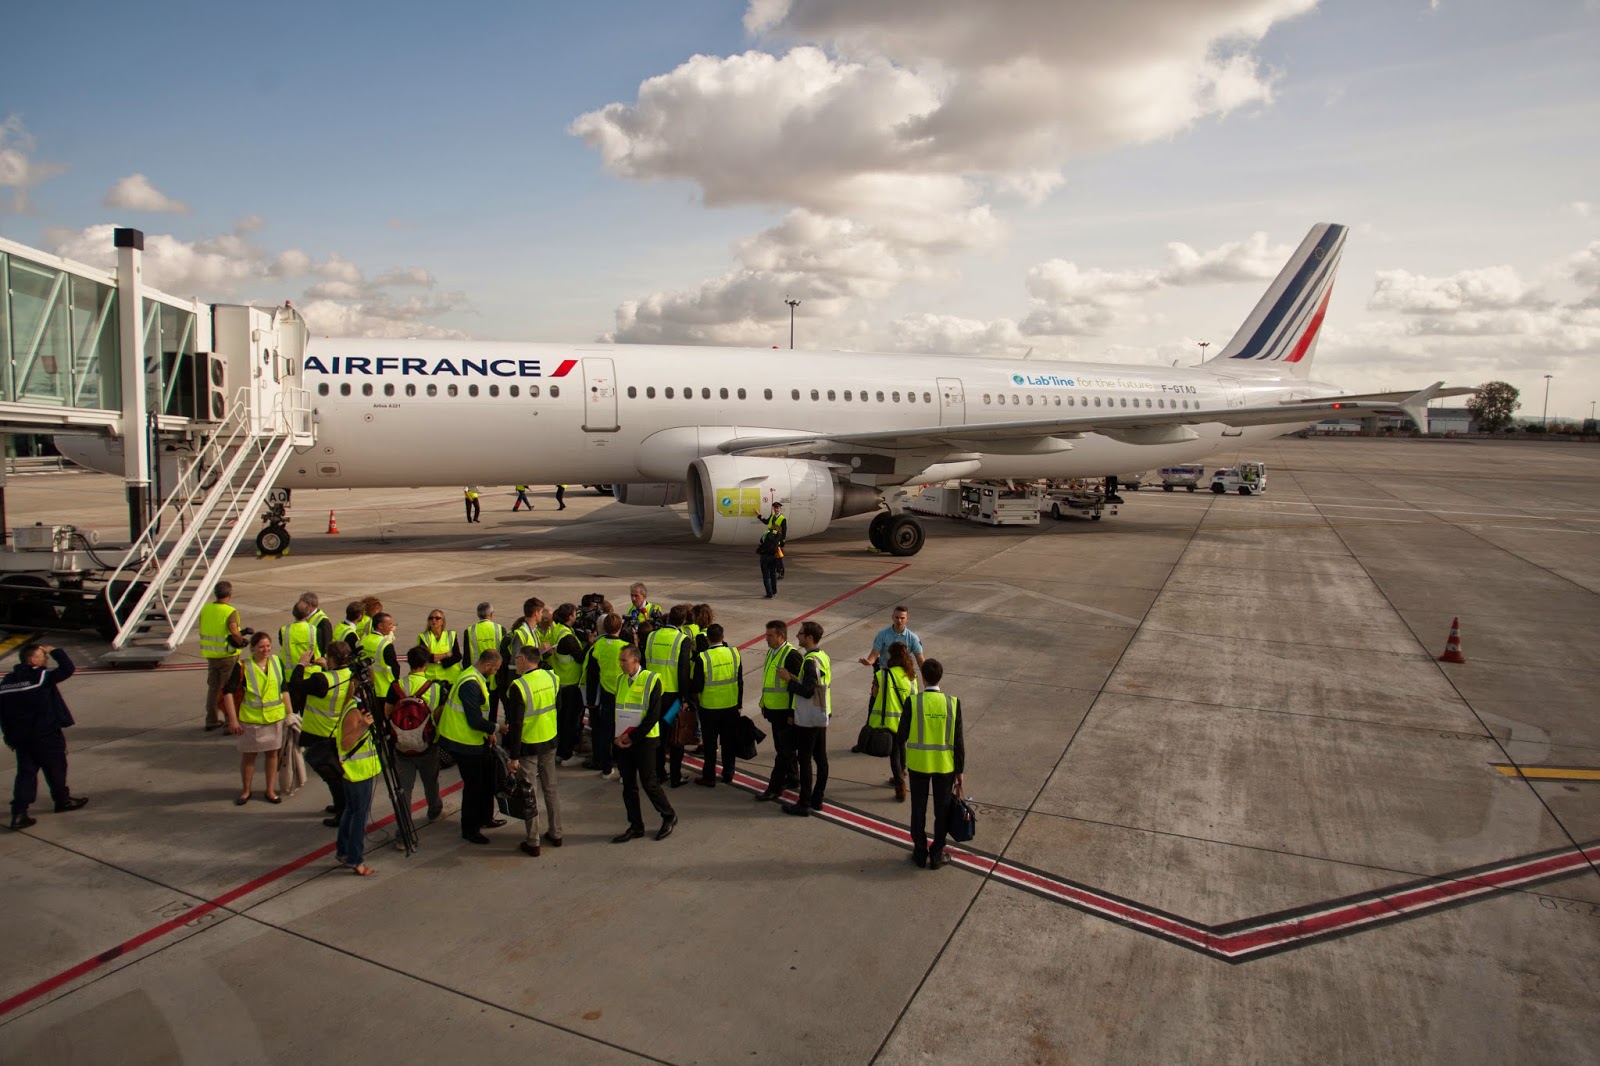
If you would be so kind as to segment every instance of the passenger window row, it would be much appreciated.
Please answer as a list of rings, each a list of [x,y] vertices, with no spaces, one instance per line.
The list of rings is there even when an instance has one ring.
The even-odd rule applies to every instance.
[[[426,396],[434,398],[441,394],[439,384],[430,382],[424,386]],[[444,396],[453,397],[460,395],[460,386],[450,382],[444,388]],[[360,394],[366,398],[376,395],[373,383],[363,383],[360,388]],[[501,396],[501,386],[496,382],[486,386],[488,396],[492,398]],[[418,396],[418,386],[412,382],[404,385],[404,396],[413,397]],[[348,397],[353,394],[352,384],[345,382],[339,384],[339,396]],[[398,393],[393,383],[385,383],[382,387],[382,396],[393,397]],[[466,395],[475,398],[481,395],[480,385],[474,383],[466,386]],[[506,385],[506,395],[515,398],[521,394],[521,387],[516,384]],[[539,398],[541,387],[537,385],[529,385],[525,388],[529,398]],[[327,397],[331,392],[329,383],[321,382],[318,386],[318,395]],[[548,396],[557,399],[561,393],[558,385],[549,385]]]
[[[847,389],[842,391],[842,400],[848,402],[868,402],[874,398],[876,402],[909,403],[919,403],[919,392],[909,390],[904,393],[893,390],[889,392]],[[808,391],[810,400],[819,401],[825,397],[828,402],[839,402],[840,390],[830,389],[826,390],[812,389]],[[660,394],[667,399],[672,399],[679,394],[672,385],[660,389]],[[658,392],[656,386],[646,386],[643,391],[646,399],[657,398]],[[695,388],[686,387],[681,390],[682,399],[691,399],[695,398]],[[712,398],[712,389],[702,386],[699,390],[699,398],[708,400]],[[799,402],[802,398],[801,389],[790,389],[791,400]],[[638,398],[639,390],[634,386],[629,386],[626,391],[628,398]],[[931,392],[923,391],[920,395],[920,402],[932,404]],[[730,390],[722,387],[718,391],[719,399],[730,400]],[[738,400],[747,399],[746,389],[739,388],[734,391]],[[770,401],[774,399],[773,389],[763,389],[763,399]]]
[[[1065,405],[1062,397],[1038,396],[1037,401],[1034,395],[1020,396],[1016,394],[983,394],[982,401],[984,405],[1016,406],[1031,405],[1060,407],[1091,406],[1091,397],[1071,395],[1065,397]],[[1190,401],[1160,398],[1155,399],[1135,397],[1131,401],[1126,397],[1106,397],[1094,396],[1092,400],[1092,407],[1162,409],[1183,410],[1191,409]],[[1196,400],[1192,409],[1201,409]],[[1083,401],[1081,405],[1076,402],[1080,397]]]

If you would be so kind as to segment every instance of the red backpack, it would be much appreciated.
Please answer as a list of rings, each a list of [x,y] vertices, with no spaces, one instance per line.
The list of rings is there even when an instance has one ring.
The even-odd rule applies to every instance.
[[[402,754],[417,755],[424,753],[434,742],[435,729],[432,711],[428,704],[422,697],[433,685],[431,678],[417,693],[404,696],[399,700],[390,716],[397,750]]]

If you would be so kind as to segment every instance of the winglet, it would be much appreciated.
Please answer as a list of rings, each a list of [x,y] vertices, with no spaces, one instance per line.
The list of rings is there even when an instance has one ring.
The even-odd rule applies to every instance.
[[[1421,433],[1426,435],[1429,431],[1428,414],[1428,403],[1439,394],[1444,386],[1444,381],[1439,381],[1416,393],[1399,403],[1399,408],[1414,422]]]

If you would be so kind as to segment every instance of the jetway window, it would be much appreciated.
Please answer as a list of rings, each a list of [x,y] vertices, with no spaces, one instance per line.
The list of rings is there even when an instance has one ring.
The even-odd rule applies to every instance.
[[[387,397],[393,397],[396,391],[395,386],[391,383],[386,383],[384,386],[384,395]]]
[[[341,396],[346,397],[351,396],[351,387],[349,383],[341,383],[339,387]]]
[[[408,383],[405,387],[405,395],[408,397],[414,397],[416,394],[416,385]]]
[[[453,383],[447,385],[447,395],[451,397],[456,397],[460,393],[457,385]]]
[[[318,394],[321,396],[328,396],[330,391],[328,383],[324,382],[318,384]]]
[[[426,392],[429,397],[436,397],[438,392],[437,384],[429,383],[426,387]]]
[[[637,391],[635,387],[629,386],[627,389],[627,395],[629,399],[637,398]]]

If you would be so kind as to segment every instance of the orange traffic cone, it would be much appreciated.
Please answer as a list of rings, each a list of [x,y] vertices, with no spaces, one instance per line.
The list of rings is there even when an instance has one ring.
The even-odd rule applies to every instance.
[[[327,533],[336,535],[340,532],[337,526],[336,519],[333,511],[331,509]]]
[[[1467,662],[1462,652],[1460,635],[1459,618],[1454,618],[1452,624],[1444,653],[1438,657],[1438,661],[1459,664],[1463,664]]]

